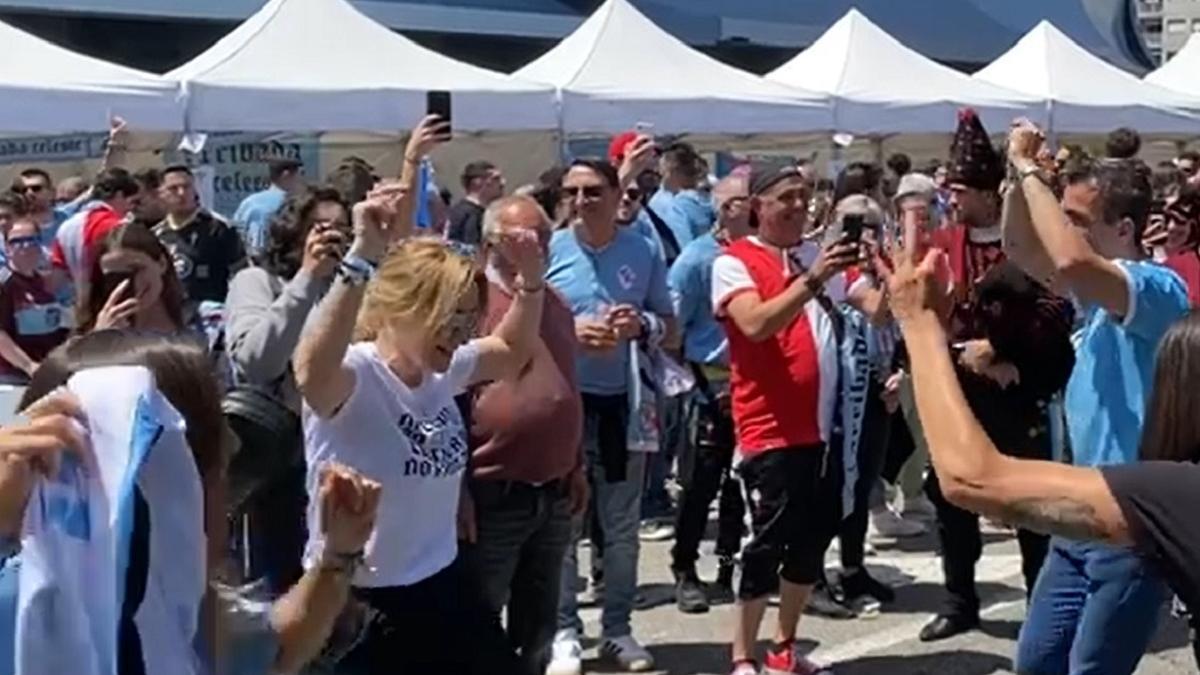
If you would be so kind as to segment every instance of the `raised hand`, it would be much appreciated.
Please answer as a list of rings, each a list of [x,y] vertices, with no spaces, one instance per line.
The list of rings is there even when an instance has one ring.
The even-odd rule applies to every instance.
[[[819,283],[824,284],[838,273],[859,262],[861,251],[858,243],[844,243],[840,241],[834,241],[824,247],[811,267],[809,272]]]
[[[340,555],[352,555],[362,551],[373,532],[382,488],[379,483],[364,477],[352,469],[336,463],[331,463],[323,467],[318,498],[321,525],[327,552]]]
[[[333,275],[348,244],[348,238],[345,233],[337,229],[332,228],[312,227],[306,239],[301,268],[309,273],[313,278],[326,279]]]
[[[79,401],[67,389],[59,389],[29,406],[22,415],[23,421],[0,427],[0,534],[12,537],[18,535],[22,526],[27,501],[37,474],[52,475],[57,473],[62,451],[70,452],[78,456],[85,467],[91,466],[92,458],[85,420]]]
[[[950,281],[951,277],[945,253],[937,249],[926,249],[920,237],[911,232],[907,234],[903,243],[892,247],[889,264],[880,258],[875,260],[876,274],[885,283],[889,294],[889,305],[894,316],[902,324],[930,311],[944,322],[947,318],[951,307]]]
[[[1034,123],[1024,118],[1018,118],[1012,124],[1010,130],[1007,149],[1009,161],[1020,170],[1036,162],[1045,140],[1045,135]]]
[[[619,176],[623,186],[634,180],[644,171],[654,168],[657,146],[652,136],[643,134],[638,136],[627,148],[621,165],[619,169]]]
[[[132,279],[125,279],[116,286],[95,319],[94,330],[117,329],[123,329],[128,328],[132,325],[133,319],[139,310],[139,302],[134,291]]]
[[[405,160],[415,162],[427,155],[436,147],[451,140],[450,124],[437,115],[429,115],[421,120],[411,133],[405,152]]]
[[[410,198],[409,191],[397,181],[384,181],[377,185],[367,196],[365,200],[355,205],[352,210],[352,216],[355,236],[354,251],[359,255],[375,261],[380,260],[393,242],[409,235],[412,231],[411,210],[406,207],[405,200]]]
[[[544,283],[545,265],[543,249],[535,232],[521,229],[507,229],[500,234],[497,246],[501,254],[515,268],[519,275],[521,285],[526,288],[540,287]]]

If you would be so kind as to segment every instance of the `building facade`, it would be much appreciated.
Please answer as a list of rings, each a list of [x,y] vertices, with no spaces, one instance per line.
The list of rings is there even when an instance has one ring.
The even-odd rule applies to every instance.
[[[1187,42],[1193,33],[1200,33],[1200,0],[1137,0],[1138,20],[1140,29],[1150,55],[1159,64],[1164,63],[1177,53]]]
[[[1139,75],[1154,65],[1143,43],[1133,2],[1200,4],[1200,0],[710,0],[628,0],[651,19],[682,40],[733,65],[760,73],[774,68],[810,43],[853,5],[900,41],[929,57],[970,72],[991,61],[1041,20],[1049,20],[1094,54]],[[262,6],[268,0],[0,0],[0,19],[82,53],[161,73],[187,61]],[[604,0],[350,0],[360,11],[446,55],[509,73],[529,62],[576,28]]]

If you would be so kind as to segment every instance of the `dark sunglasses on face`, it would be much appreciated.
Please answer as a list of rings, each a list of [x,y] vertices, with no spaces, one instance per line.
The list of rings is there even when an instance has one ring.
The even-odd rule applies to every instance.
[[[565,199],[576,199],[581,193],[584,199],[591,200],[599,199],[603,193],[601,186],[587,186],[579,187],[571,186],[562,188],[562,194]]]
[[[626,190],[624,194],[625,198],[631,201],[640,201],[642,194],[640,190],[635,188],[631,188]]]
[[[8,241],[8,247],[15,250],[20,249],[31,248],[39,246],[40,242],[38,238],[33,236],[28,236],[24,237],[20,237],[10,238]]]
[[[19,192],[28,194],[29,193],[33,193],[35,194],[40,193],[46,189],[46,186],[41,184],[27,184],[29,185],[24,185],[19,188]]]

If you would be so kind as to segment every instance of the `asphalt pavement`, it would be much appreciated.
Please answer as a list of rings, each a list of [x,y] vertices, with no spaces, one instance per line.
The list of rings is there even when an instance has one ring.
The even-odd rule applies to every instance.
[[[985,551],[976,573],[982,605],[982,629],[931,645],[918,641],[919,630],[939,608],[943,597],[941,568],[936,552],[936,540],[932,535],[906,540],[874,540],[875,553],[867,558],[867,566],[876,577],[896,587],[897,600],[873,617],[837,620],[805,615],[800,623],[800,644],[814,651],[812,658],[835,665],[837,675],[887,674],[892,675],[981,675],[1009,672],[1026,604],[1018,548],[1014,536],[998,528],[985,529]],[[728,643],[733,625],[733,606],[719,604],[703,615],[684,615],[675,608],[669,565],[670,541],[641,544],[639,608],[633,616],[634,634],[653,653],[657,663],[656,673],[675,675],[726,675],[729,671]],[[1164,607],[1157,638],[1136,672],[1143,675],[1161,675],[1197,672],[1184,623],[1172,617]],[[594,643],[599,631],[599,609],[582,609],[586,633],[585,672],[618,673],[611,665],[595,659]],[[716,576],[711,539],[702,546],[701,577],[710,581]],[[769,610],[760,635],[769,639],[775,613]],[[836,569],[838,559],[833,551],[827,559],[831,569]],[[586,545],[580,555],[582,570],[587,556]]]

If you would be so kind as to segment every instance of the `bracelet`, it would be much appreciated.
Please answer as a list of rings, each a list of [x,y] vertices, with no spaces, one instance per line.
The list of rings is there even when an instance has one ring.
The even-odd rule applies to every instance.
[[[1023,182],[1025,178],[1032,176],[1037,178],[1041,183],[1046,183],[1046,180],[1042,173],[1041,168],[1035,165],[1031,165],[1018,170],[1018,179]]]
[[[350,254],[343,258],[337,269],[337,277],[352,287],[358,287],[366,284],[375,276],[376,266],[366,259],[356,255]]]
[[[360,550],[356,552],[348,553],[324,552],[318,565],[319,570],[352,577],[365,562],[365,552]]]

